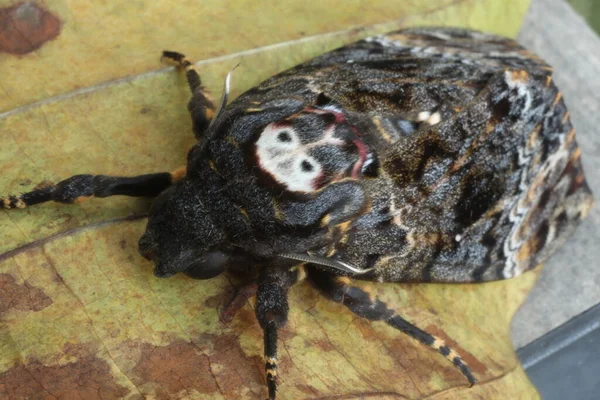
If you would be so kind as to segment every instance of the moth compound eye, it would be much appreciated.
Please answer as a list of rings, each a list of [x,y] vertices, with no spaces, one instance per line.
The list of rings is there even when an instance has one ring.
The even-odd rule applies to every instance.
[[[204,254],[202,258],[189,266],[183,272],[191,278],[204,280],[213,278],[219,275],[225,271],[225,267],[228,257],[225,253],[218,251],[215,251]]]

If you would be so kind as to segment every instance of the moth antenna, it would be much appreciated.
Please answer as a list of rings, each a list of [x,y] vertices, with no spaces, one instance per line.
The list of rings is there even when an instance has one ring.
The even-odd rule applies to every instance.
[[[372,270],[372,268],[365,269],[361,269],[343,261],[335,260],[325,257],[304,254],[292,253],[283,253],[278,255],[281,257],[294,260],[304,262],[330,267],[341,271],[348,272],[356,274],[363,274],[368,272]]]
[[[216,120],[218,120],[226,106],[228,101],[230,89],[231,78],[233,71],[241,64],[239,63],[231,69],[228,73],[225,79],[222,95],[221,99],[216,112],[209,126],[209,128],[214,125]]]

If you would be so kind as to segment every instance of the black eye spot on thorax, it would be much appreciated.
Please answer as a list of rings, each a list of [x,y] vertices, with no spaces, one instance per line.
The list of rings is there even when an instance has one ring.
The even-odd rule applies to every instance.
[[[280,142],[289,142],[291,141],[291,137],[288,131],[281,131],[278,135],[277,137]]]
[[[313,165],[309,162],[305,160],[303,160],[301,164],[301,167],[303,171],[307,172],[311,172],[313,169]]]

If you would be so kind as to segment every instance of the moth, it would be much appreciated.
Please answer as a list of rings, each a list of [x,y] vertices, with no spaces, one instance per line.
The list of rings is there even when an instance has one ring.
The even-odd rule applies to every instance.
[[[214,104],[193,64],[180,53],[167,51],[162,55],[185,71],[192,95],[189,105],[197,144],[189,151],[186,166],[175,171],[130,177],[77,175],[50,186],[0,200],[5,208],[21,208],[48,201],[72,204],[90,198],[118,195],[155,197],[139,247],[140,254],[154,263],[154,275],[164,278],[182,272],[199,279],[209,279],[226,272],[244,273],[258,284],[255,314],[263,330],[268,399],[277,398],[277,338],[288,317],[288,290],[304,278],[327,298],[345,305],[358,316],[388,324],[437,351],[455,365],[471,385],[477,381],[461,357],[438,338],[406,321],[399,313],[351,282],[355,279],[383,282],[436,282],[469,283],[513,278],[542,262],[560,246],[592,207],[593,198],[584,176],[574,130],[561,94],[552,81],[552,68],[510,39],[473,31],[443,28],[415,28],[367,38],[313,59],[262,82],[228,104],[229,74],[219,106]]]

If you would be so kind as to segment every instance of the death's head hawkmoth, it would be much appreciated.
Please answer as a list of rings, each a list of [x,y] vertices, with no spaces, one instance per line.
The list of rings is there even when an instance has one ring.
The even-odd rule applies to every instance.
[[[127,178],[79,175],[52,186],[2,200],[5,208],[20,208],[51,200],[70,204],[91,196],[102,197],[119,194],[157,197],[151,207],[147,228],[139,244],[140,253],[155,263],[155,276],[167,277],[179,272],[204,280],[228,271],[241,272],[258,281],[256,315],[264,331],[268,397],[276,397],[277,330],[287,322],[287,289],[304,277],[326,296],[349,307],[355,314],[373,320],[382,320],[440,352],[461,370],[471,384],[477,381],[459,355],[438,338],[410,324],[383,303],[350,283],[352,278],[385,282],[479,282],[515,277],[543,261],[560,246],[592,206],[592,196],[584,177],[575,136],[562,96],[553,83],[551,67],[512,40],[483,33],[457,29],[422,28],[371,37],[323,55],[269,79],[227,104],[228,80],[220,106],[216,107],[202,86],[196,67],[179,53],[165,52],[163,56],[185,70],[192,93],[189,107],[198,143],[190,150],[185,170]]]

